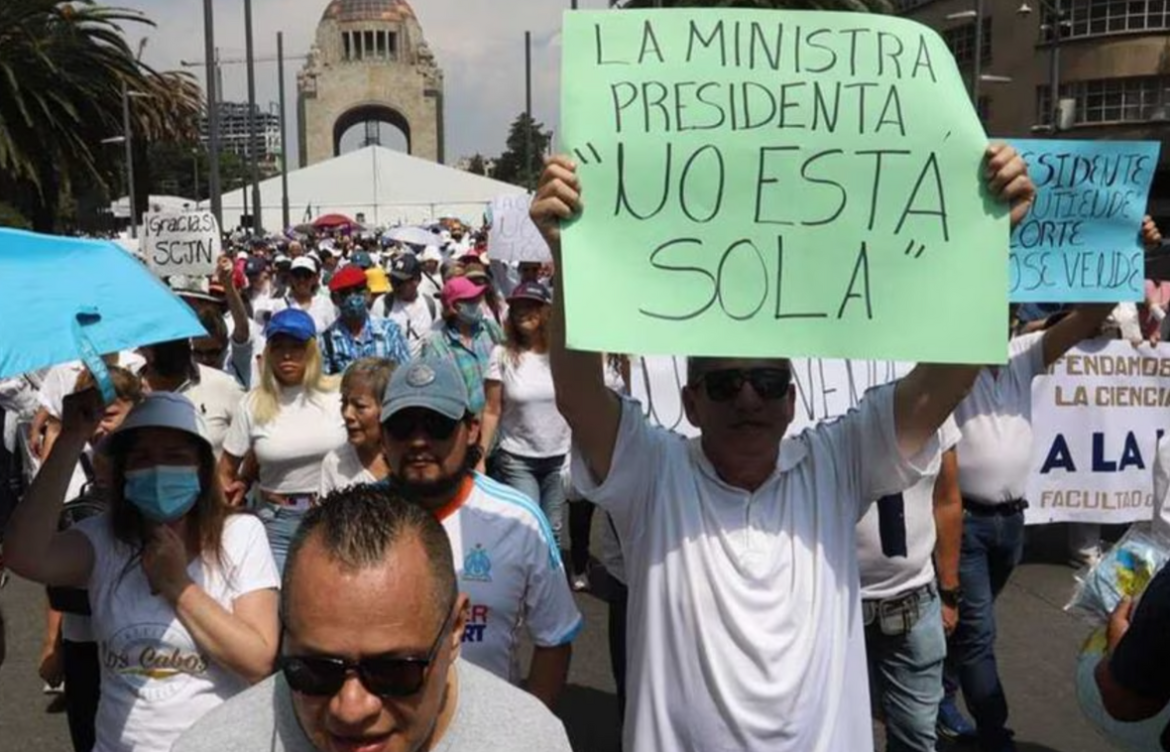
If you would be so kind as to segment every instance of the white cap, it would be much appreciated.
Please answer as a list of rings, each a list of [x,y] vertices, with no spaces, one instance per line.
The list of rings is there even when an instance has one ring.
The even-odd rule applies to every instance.
[[[431,246],[426,246],[425,248],[419,257],[420,262],[435,261],[441,263],[443,259],[438,247],[433,245]]]
[[[295,271],[301,269],[308,270],[314,273],[314,274],[318,272],[318,268],[316,262],[311,258],[307,256],[301,256],[293,261],[291,267],[291,271]]]

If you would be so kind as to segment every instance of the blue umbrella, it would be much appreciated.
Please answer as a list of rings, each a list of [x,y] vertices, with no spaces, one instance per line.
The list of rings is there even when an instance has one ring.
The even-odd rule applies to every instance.
[[[0,319],[5,325],[0,340],[0,379],[81,358],[91,370],[108,402],[113,400],[112,386],[98,354],[111,353],[144,345],[206,334],[195,313],[141,263],[112,242],[60,237],[0,228]]]

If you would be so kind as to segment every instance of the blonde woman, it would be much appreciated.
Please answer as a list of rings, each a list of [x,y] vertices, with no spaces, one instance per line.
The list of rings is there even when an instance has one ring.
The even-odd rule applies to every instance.
[[[341,402],[335,379],[324,376],[313,318],[306,312],[291,308],[274,314],[265,331],[266,342],[259,386],[247,395],[234,416],[219,465],[220,477],[230,503],[240,505],[248,491],[248,483],[240,475],[242,460],[250,455],[258,474],[257,511],[265,526],[277,565],[282,571],[287,550],[305,512],[317,503],[323,459],[332,451],[346,444],[347,434],[341,414]]]

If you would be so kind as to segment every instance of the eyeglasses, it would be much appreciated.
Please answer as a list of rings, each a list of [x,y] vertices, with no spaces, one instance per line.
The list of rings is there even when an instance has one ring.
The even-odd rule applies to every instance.
[[[709,399],[715,402],[725,402],[734,399],[741,391],[745,383],[750,383],[753,389],[762,399],[769,400],[781,399],[787,395],[791,381],[791,371],[783,368],[753,368],[751,369],[730,369],[709,371],[700,376],[695,385],[702,384]]]
[[[393,415],[384,423],[384,428],[395,440],[402,441],[408,440],[420,429],[428,436],[434,439],[442,441],[450,438],[458,427],[459,421],[429,410],[403,410]]]
[[[367,691],[380,697],[408,697],[420,692],[427,678],[427,673],[452,625],[455,611],[451,608],[434,642],[425,657],[401,657],[390,655],[373,656],[354,661],[335,657],[319,656],[285,656],[280,660],[282,672],[290,688],[297,693],[313,696],[333,696],[341,689],[351,672],[355,673]]]

